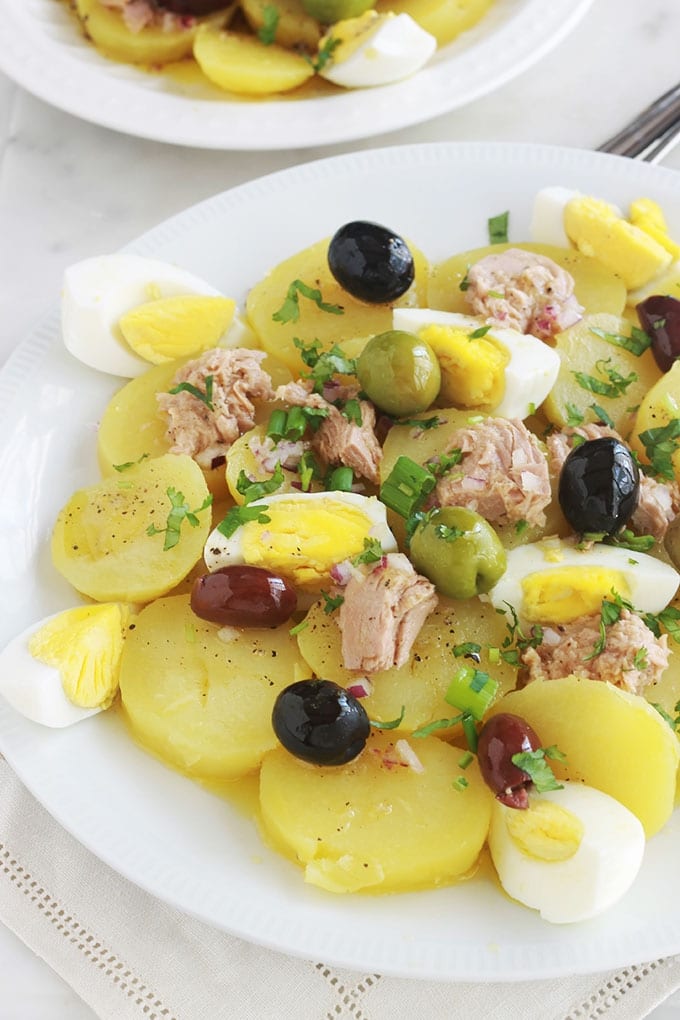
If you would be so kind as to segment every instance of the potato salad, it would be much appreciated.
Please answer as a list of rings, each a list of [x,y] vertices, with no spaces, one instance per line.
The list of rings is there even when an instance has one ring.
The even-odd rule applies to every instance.
[[[425,66],[438,47],[452,41],[483,18],[494,0],[461,0],[453,5],[446,0],[233,0],[228,4],[221,0],[73,0],[72,4],[85,34],[106,57],[156,70],[163,67],[185,73],[190,67],[212,85],[231,94],[252,97],[294,93],[314,78],[344,88],[361,88],[389,84],[407,78]]]
[[[168,766],[207,785],[259,778],[258,826],[266,843],[297,864],[302,879],[330,893],[392,893],[469,881],[488,857],[504,893],[554,924],[578,923],[611,908],[634,883],[649,840],[665,826],[675,806],[680,712],[680,247],[668,233],[662,208],[643,195],[621,210],[602,198],[552,186],[536,195],[529,239],[513,237],[511,211],[489,210],[487,239],[436,264],[391,225],[355,220],[275,266],[251,287],[244,305],[179,267],[129,253],[90,258],[67,269],[62,296],[63,340],[69,352],[92,369],[128,379],[103,410],[95,437],[101,478],[73,494],[56,517],[51,537],[52,566],[73,588],[73,608],[36,623],[1,652],[0,693],[21,714],[48,727],[95,726],[100,711],[118,710],[133,739]]]

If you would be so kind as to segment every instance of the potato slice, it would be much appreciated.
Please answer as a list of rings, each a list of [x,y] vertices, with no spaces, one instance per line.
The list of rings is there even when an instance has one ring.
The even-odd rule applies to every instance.
[[[630,337],[631,325],[627,319],[603,313],[585,317],[578,323],[556,336],[556,348],[562,361],[557,380],[542,406],[548,420],[558,427],[600,420],[600,414],[592,405],[597,405],[604,410],[617,430],[625,437],[630,433],[635,411],[647,392],[660,378],[661,373],[649,349],[639,356],[593,332]],[[604,395],[588,388],[583,384],[593,387],[614,385],[615,396]],[[575,373],[583,374],[580,382]]]
[[[423,767],[422,773],[404,765],[394,747],[401,734],[374,733],[358,758],[343,767],[318,767],[302,762],[281,748],[265,756],[260,777],[260,798],[262,821],[267,836],[279,850],[305,866],[305,881],[333,892],[404,890],[447,883],[466,876],[474,866],[486,838],[490,821],[492,795],[481,778],[476,761],[463,771],[460,766],[461,751],[431,737],[408,742]],[[459,777],[469,784],[461,790],[453,786]]]
[[[239,476],[242,470],[253,481],[266,481],[272,477],[274,471],[265,468],[261,460],[252,453],[251,444],[261,444],[265,442],[267,426],[264,422],[243,434],[230,448],[227,460],[226,478],[229,491],[236,504],[242,505],[246,498],[238,492],[237,485]],[[300,492],[300,475],[295,471],[284,469],[284,481],[276,491],[276,495],[290,492]],[[323,480],[312,480],[309,491],[323,491]]]
[[[386,722],[399,717],[404,706],[405,712],[400,728],[410,731],[435,720],[452,718],[458,711],[444,700],[453,675],[460,664],[470,664],[470,659],[456,658],[453,654],[454,646],[469,641],[482,645],[480,669],[488,672],[500,683],[499,696],[515,686],[517,669],[502,661],[496,664],[489,664],[488,648],[499,648],[507,634],[505,618],[495,612],[492,606],[476,599],[465,602],[453,602],[441,597],[439,606],[429,615],[414,644],[410,659],[404,666],[377,673],[371,677],[372,694],[361,700],[371,719]],[[332,680],[347,688],[360,679],[356,673],[342,667],[341,633],[334,616],[326,614],[321,603],[317,603],[308,612],[306,625],[298,635],[299,650],[316,676]],[[460,726],[437,731],[448,738],[460,734]]]
[[[277,0],[275,6],[278,16],[274,40],[278,45],[288,48],[302,47],[315,55],[322,32],[319,22],[305,11],[301,0]],[[241,8],[250,26],[256,34],[265,26],[267,9],[272,7],[270,0],[242,0]]]
[[[518,248],[546,256],[569,272],[574,279],[576,299],[584,306],[585,314],[605,312],[621,316],[626,302],[626,289],[620,278],[595,259],[584,255],[575,250],[548,245],[522,242],[518,244],[507,243],[491,245],[455,255],[434,267],[428,295],[429,308],[470,314],[470,309],[461,286],[471,265],[488,255],[500,253],[510,248]]]
[[[164,594],[179,583],[201,557],[211,524],[208,490],[201,470],[190,457],[169,455],[143,461],[112,477],[74,493],[59,514],[52,535],[51,549],[54,566],[78,591],[99,601],[145,602]],[[165,549],[173,528],[168,519],[173,507],[173,500],[185,503],[198,522],[193,527],[188,519],[180,520],[176,545]]]
[[[513,713],[525,719],[537,733],[543,746],[556,745],[566,756],[566,762],[551,761],[551,765],[558,778],[583,782],[614,797],[636,814],[649,837],[663,827],[673,810],[679,754],[677,737],[662,717],[644,698],[624,691],[605,682],[571,676],[562,679],[532,682],[522,690],[510,693],[492,706],[488,718],[500,712]]]
[[[179,60],[191,54],[198,23],[194,21],[176,30],[167,31],[160,27],[147,27],[135,33],[126,26],[119,11],[103,6],[100,0],[76,0],[76,9],[86,33],[105,55],[125,62],[152,65],[157,65]]]
[[[407,13],[424,29],[435,36],[440,46],[450,42],[463,32],[475,25],[486,13],[494,0],[395,0],[379,0],[375,8],[380,14],[392,11],[397,14]]]
[[[250,95],[263,95],[290,91],[300,86],[315,74],[311,64],[300,55],[275,44],[265,46],[258,38],[225,31],[211,25],[203,25],[196,34],[193,50],[194,57],[204,73],[213,83],[228,91]]]
[[[280,263],[252,288],[247,298],[247,313],[250,324],[257,334],[264,349],[283,362],[296,374],[305,369],[293,339],[297,338],[308,344],[318,339],[325,350],[338,343],[350,358],[358,356],[369,338],[392,328],[392,305],[368,305],[352,297],[332,276],[327,261],[329,239],[327,237]],[[333,314],[320,308],[310,299],[299,297],[299,319],[283,323],[272,319],[283,305],[290,287],[297,280],[319,290],[324,303],[342,307],[342,314]],[[422,253],[409,244],[415,263],[415,281],[406,293],[396,301],[395,305],[424,306],[429,268],[427,261]]]
[[[120,686],[123,707],[136,738],[157,756],[190,776],[208,779],[234,779],[256,769],[265,753],[277,745],[270,718],[278,691],[305,674],[305,667],[287,625],[273,629],[248,629],[234,633],[226,640],[219,639],[219,626],[200,619],[191,611],[188,595],[157,600],[142,611],[127,639],[121,661]]]
[[[630,439],[631,446],[643,463],[650,463],[649,452],[640,436],[648,430],[665,428],[680,419],[680,361],[675,361],[667,373],[662,374],[658,380],[643,397],[636,415],[634,427]],[[671,448],[675,448],[668,456],[666,466],[669,472],[674,471],[676,479],[680,479],[680,436],[672,435],[667,437]],[[672,431],[680,427],[677,423],[672,427]]]

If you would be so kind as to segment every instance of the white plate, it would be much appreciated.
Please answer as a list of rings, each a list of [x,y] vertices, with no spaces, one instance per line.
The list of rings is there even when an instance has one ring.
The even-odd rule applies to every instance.
[[[375,135],[418,123],[458,107],[497,88],[541,58],[571,30],[589,8],[593,0],[499,0],[480,24],[437,53],[427,68],[406,82],[379,88],[340,92],[322,98],[245,101],[218,95],[217,91],[182,85],[158,74],[153,76],[103,58],[82,37],[62,0],[4,0],[2,7],[2,45],[0,49],[0,69],[39,98],[77,116],[129,134],[177,144],[218,149],[283,149],[330,144]]]
[[[578,926],[553,927],[503,897],[487,877],[446,889],[404,895],[336,897],[304,884],[300,870],[264,847],[251,823],[229,805],[147,757],[128,738],[117,716],[102,714],[56,733],[30,723],[2,703],[0,707],[0,749],[27,786],[65,828],[122,875],[182,910],[247,939],[288,952],[367,971],[446,980],[518,980],[601,970],[680,951],[680,816],[650,842],[642,872],[630,894],[604,917]],[[486,242],[488,216],[510,209],[510,239],[526,238],[532,198],[539,187],[559,183],[622,203],[642,194],[657,198],[666,210],[674,236],[680,236],[680,180],[675,172],[605,155],[550,147],[440,144],[376,150],[307,164],[228,191],[169,220],[138,240],[131,250],[177,262],[243,302],[248,287],[281,258],[327,234],[351,218],[373,218],[410,237],[434,260]],[[52,569],[47,541],[56,512],[75,488],[96,479],[94,424],[117,382],[75,362],[60,346],[57,312],[15,352],[0,379],[0,476],[3,480],[0,501],[0,646],[32,622],[75,601],[74,594]]]

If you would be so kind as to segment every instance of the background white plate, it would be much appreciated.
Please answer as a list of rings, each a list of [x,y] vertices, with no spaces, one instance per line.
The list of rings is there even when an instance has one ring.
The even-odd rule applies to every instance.
[[[53,732],[28,722],[2,703],[0,707],[0,749],[27,786],[62,825],[117,871],[154,894],[220,928],[279,950],[364,970],[446,980],[516,980],[607,969],[680,951],[680,817],[650,842],[642,872],[628,896],[604,917],[578,926],[553,927],[503,897],[488,877],[450,888],[407,895],[336,897],[305,885],[298,869],[263,846],[252,824],[229,805],[147,757],[129,739],[116,715],[98,715],[66,731]],[[243,302],[249,286],[281,258],[329,233],[350,218],[373,218],[408,236],[434,260],[486,242],[488,216],[510,209],[510,239],[526,239],[532,198],[541,185],[562,184],[624,204],[643,193],[661,201],[673,234],[680,237],[680,177],[674,172],[605,155],[550,147],[468,144],[439,144],[378,150],[329,159],[281,172],[216,196],[165,222],[132,245],[131,250],[179,263]],[[75,488],[98,477],[94,453],[96,420],[117,382],[80,365],[60,346],[57,311],[13,355],[0,379],[0,645],[42,616],[75,603],[74,594],[52,569],[47,541],[56,512]]]
[[[177,83],[162,75],[148,75],[132,67],[105,60],[82,36],[62,0],[3,0],[0,68],[15,81],[45,101],[86,120],[133,135],[177,144],[216,149],[283,149],[331,144],[378,134],[421,122],[460,106],[499,87],[549,52],[577,23],[590,6],[593,0],[499,0],[479,25],[438,52],[428,66],[408,81],[378,88],[341,92],[320,98],[241,101]]]

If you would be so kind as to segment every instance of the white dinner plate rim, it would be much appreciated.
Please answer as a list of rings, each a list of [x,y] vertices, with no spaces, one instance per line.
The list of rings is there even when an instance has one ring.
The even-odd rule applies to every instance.
[[[275,99],[252,103],[198,99],[179,86],[163,85],[163,80],[103,59],[86,41],[77,37],[75,27],[62,24],[65,13],[56,7],[58,0],[6,0],[3,16],[3,45],[0,49],[0,70],[37,97],[77,117],[124,133],[161,142],[201,148],[231,150],[273,150],[330,145],[391,132],[446,113],[484,95],[521,73],[559,44],[585,14],[594,0],[496,0],[511,7],[510,13],[490,11],[492,27],[488,33],[482,22],[435,56],[428,66],[408,81],[368,90],[349,90],[328,96],[303,100]]]
[[[455,954],[418,932],[410,932],[406,948],[403,933],[377,943],[359,931],[351,938],[345,921],[341,932],[320,931],[297,919],[274,917],[266,904],[248,904],[238,889],[219,901],[220,910],[228,900],[229,916],[215,916],[213,900],[195,875],[188,876],[173,858],[154,867],[149,857],[152,847],[139,847],[109,821],[92,820],[85,804],[78,802],[77,782],[64,798],[63,779],[34,753],[44,731],[23,720],[4,704],[0,704],[0,750],[29,790],[66,829],[95,854],[129,880],[176,907],[222,929],[261,945],[307,958],[322,958],[326,963],[406,977],[452,981],[507,981],[588,973],[648,960],[680,951],[680,922],[661,915],[651,935],[646,929],[634,946],[606,927],[596,941],[603,951],[596,955],[575,943],[564,953],[551,926],[538,926],[547,944],[511,947],[457,945]],[[648,182],[652,190],[678,196],[678,207],[672,210],[674,224],[680,230],[680,197],[676,172],[597,153],[557,147],[498,143],[435,143],[367,151],[325,159],[279,172],[222,193],[189,208],[152,229],[128,246],[128,250],[163,257],[165,247],[241,208],[248,212],[267,200],[274,204],[292,188],[327,190],[335,181],[389,167],[404,174],[479,166],[492,171],[517,172],[529,168],[546,175],[546,183],[558,183],[554,176],[611,179],[613,189],[617,181],[628,190]],[[6,409],[0,419],[9,424],[20,394],[30,382],[36,366],[58,342],[59,320],[55,311],[14,352],[0,375],[0,406]],[[450,889],[406,896],[401,901],[383,897],[375,901],[377,911],[382,899],[413,904],[412,896],[441,897],[446,904]],[[680,839],[678,821],[656,840]],[[0,456],[12,447],[12,436],[5,427]],[[293,874],[292,882],[303,884],[300,874]],[[173,775],[171,781],[188,782]]]

